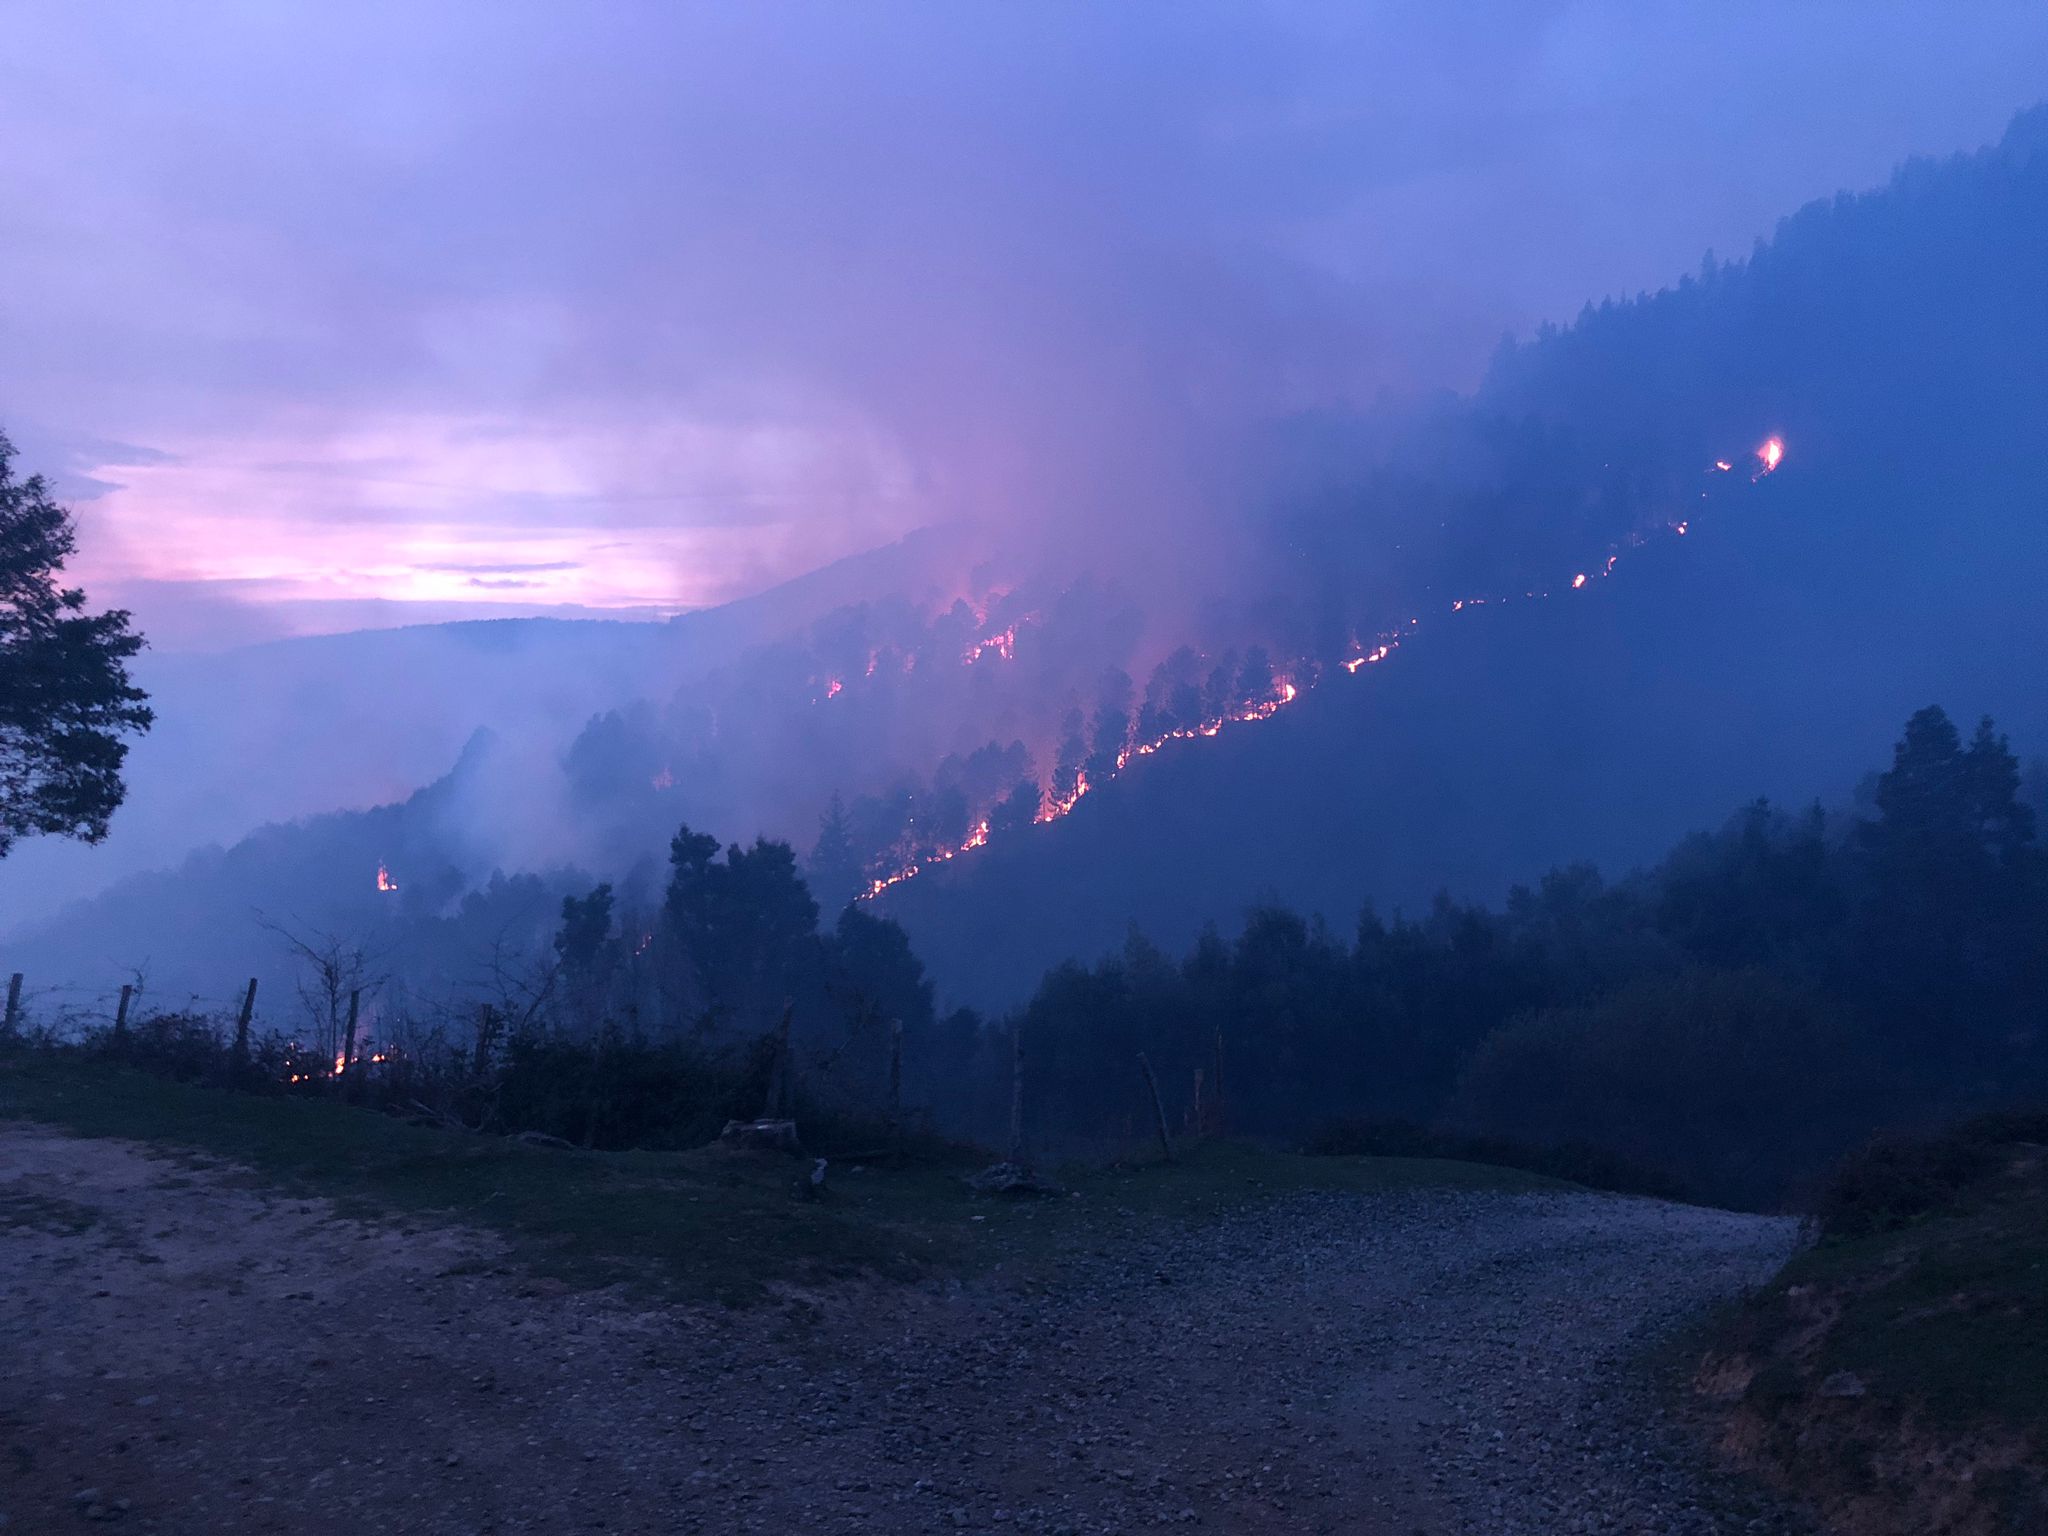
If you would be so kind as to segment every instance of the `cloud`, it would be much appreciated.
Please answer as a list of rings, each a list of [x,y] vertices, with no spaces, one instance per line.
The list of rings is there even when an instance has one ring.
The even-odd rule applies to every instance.
[[[433,562],[417,565],[415,569],[428,572],[476,573],[480,574],[520,572],[525,573],[568,571],[580,569],[580,562],[568,561],[541,561],[521,563],[494,562],[490,563]]]
[[[10,51],[37,62],[0,92],[0,194],[11,220],[1,259],[0,414],[23,402],[67,433],[154,444],[167,461],[79,463],[76,495],[97,497],[108,580],[272,578],[299,592],[327,569],[347,595],[442,601],[415,586],[425,544],[457,561],[580,560],[579,540],[622,538],[638,573],[562,570],[545,595],[581,603],[712,602],[945,517],[977,516],[1151,550],[1187,538],[1201,506],[1247,493],[1231,473],[1234,445],[1264,416],[1471,381],[1500,333],[1693,267],[1706,246],[1738,251],[1801,200],[1880,179],[1898,157],[1985,142],[2037,89],[2048,15],[2030,4],[1874,11],[1859,4],[1305,4],[1235,8],[1070,4],[936,9],[921,3],[559,6],[22,7],[10,17]]]

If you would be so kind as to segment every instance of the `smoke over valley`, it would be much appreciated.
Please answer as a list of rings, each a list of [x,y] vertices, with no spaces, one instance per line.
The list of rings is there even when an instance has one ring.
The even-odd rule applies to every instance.
[[[2048,274],[2048,10],[2029,4],[1185,3],[193,3],[7,3],[0,86],[0,1338],[0,1528],[268,1536],[281,1532],[1131,1532],[2032,1536],[2048,1528]]]

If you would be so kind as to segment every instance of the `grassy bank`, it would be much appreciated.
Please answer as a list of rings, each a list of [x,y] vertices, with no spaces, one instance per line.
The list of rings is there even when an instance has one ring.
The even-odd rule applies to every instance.
[[[1796,1259],[1778,1280],[1737,1316],[1700,1374],[1699,1386],[1721,1404],[1727,1442],[1739,1455],[1814,1499],[1841,1531],[2016,1536],[2048,1530],[2048,1156],[2031,1129],[2008,1121],[1917,1144],[1893,1144],[1846,1167],[1822,1212],[1835,1233]]]
[[[85,1136],[122,1138],[230,1161],[252,1178],[294,1193],[335,1199],[354,1215],[442,1218],[475,1225],[505,1237],[521,1265],[579,1284],[631,1283],[679,1297],[745,1303],[776,1286],[866,1276],[908,1281],[942,1275],[991,1276],[1027,1285],[1068,1256],[1108,1249],[1149,1224],[1209,1221],[1248,1202],[1296,1190],[1505,1189],[1545,1187],[1550,1181],[1508,1170],[1439,1159],[1299,1156],[1226,1141],[1184,1147],[1176,1163],[1058,1170],[1069,1198],[1019,1203],[972,1197],[962,1179],[979,1165],[970,1153],[936,1153],[910,1166],[834,1164],[821,1199],[800,1199],[796,1187],[807,1163],[707,1149],[679,1152],[570,1152],[416,1125],[340,1104],[222,1091],[42,1051],[0,1057],[0,1117],[48,1123]]]

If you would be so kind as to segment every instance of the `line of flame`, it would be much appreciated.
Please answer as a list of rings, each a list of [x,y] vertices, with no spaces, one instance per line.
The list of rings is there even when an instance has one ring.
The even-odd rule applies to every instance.
[[[1292,681],[1281,680],[1273,697],[1235,712],[1213,718],[1196,727],[1179,728],[1143,743],[1127,746],[1118,753],[1112,779],[1135,758],[1153,755],[1172,741],[1214,737],[1228,725],[1265,720],[1298,697],[1301,691]],[[989,822],[983,820],[970,838],[956,848],[943,850],[873,882],[855,899],[868,901],[937,864],[945,863],[988,843]],[[1077,772],[1074,790],[1066,797],[1045,796],[1033,824],[1044,824],[1066,817],[1094,786],[1084,770]],[[1374,646],[1338,664],[1350,675],[1389,658],[1405,637],[1401,632],[1379,636]],[[1784,460],[1783,440],[1774,434],[1754,452],[1759,465],[1752,482],[1774,472]],[[1584,590],[1595,580],[1610,577],[1621,559],[1620,550],[1611,549],[1598,570],[1575,573],[1569,585],[1572,591]],[[1455,599],[1446,610],[1453,614],[1494,601],[1509,599],[1481,597]],[[1668,531],[1681,537],[1688,532],[1689,519],[1667,523]],[[972,663],[992,641],[980,642],[964,659]],[[1638,547],[1646,541],[1639,531],[1625,540],[1626,547]],[[1551,591],[1525,591],[1525,599],[1549,599]],[[1715,460],[1712,472],[1726,472],[1733,466],[1726,460]],[[1313,683],[1316,669],[1303,666],[1302,675]],[[1420,625],[1420,617],[1412,617],[1409,632]]]

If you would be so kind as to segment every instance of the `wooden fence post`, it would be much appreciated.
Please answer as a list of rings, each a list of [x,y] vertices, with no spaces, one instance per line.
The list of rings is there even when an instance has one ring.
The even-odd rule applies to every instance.
[[[360,993],[360,989],[351,989],[349,1000],[343,1050],[335,1074],[338,1091],[346,1098],[348,1090],[346,1076],[354,1069]]]
[[[18,1024],[20,1009],[20,998],[24,977],[23,973],[16,972],[11,975],[8,987],[4,1019],[4,1023],[0,1023],[0,1031],[10,1035],[14,1033]]]
[[[1224,1089],[1224,1052],[1223,1033],[1219,1024],[1215,1032],[1215,1069],[1213,1086],[1214,1118],[1214,1128],[1217,1135],[1225,1134],[1226,1126],[1225,1116],[1226,1104]]]
[[[893,1151],[901,1132],[901,1095],[903,1024],[900,1019],[893,1019],[890,1025],[890,1057],[887,1128]]]
[[[481,1079],[487,1067],[494,1042],[496,1011],[493,1005],[486,1003],[481,1006],[473,1059],[473,1075]]]
[[[233,1061],[237,1069],[246,1069],[250,1059],[250,1047],[249,1036],[258,982],[257,978],[252,977],[249,982],[241,1005],[233,1048]]]
[[[1024,1054],[1021,1023],[1013,1031],[1013,1075],[1009,1153],[1008,1161],[1019,1167],[1024,1166],[1024,1132],[1023,1128],[1024,1080]]]
[[[1145,1053],[1139,1052],[1138,1060],[1153,1103],[1157,1130],[1165,1162],[1171,1163],[1174,1159],[1167,1121],[1155,1076]]]
[[[763,1107],[759,1118],[763,1120],[779,1120],[792,1118],[793,1098],[791,1047],[791,1029],[794,1005],[792,1000],[787,1000],[774,1040],[775,1045]]]
[[[114,1027],[114,1040],[125,1043],[127,1036],[127,1021],[134,989],[132,984],[123,984],[121,988]]]
[[[793,1000],[786,998],[784,1011],[779,1026],[778,1081],[782,1104],[780,1118],[794,1119],[796,1086],[795,1079],[795,1062],[791,1037],[794,1006]]]

